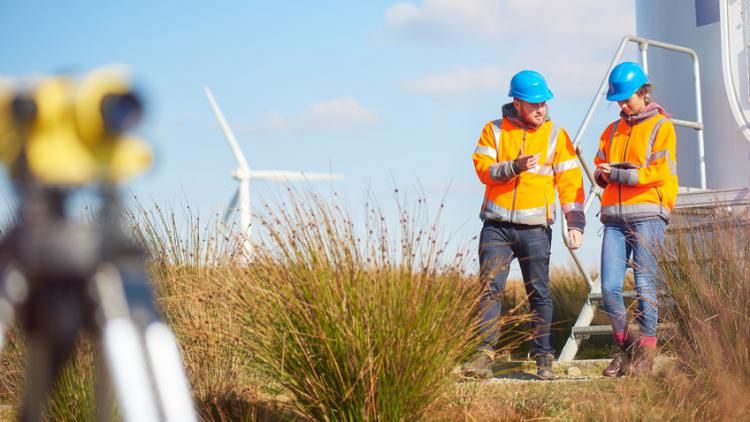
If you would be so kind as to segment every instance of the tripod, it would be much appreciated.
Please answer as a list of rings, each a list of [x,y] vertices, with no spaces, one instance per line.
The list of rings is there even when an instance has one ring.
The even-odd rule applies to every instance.
[[[57,374],[73,352],[76,340],[82,330],[90,331],[98,343],[104,371],[111,383],[122,415],[126,421],[194,421],[196,417],[189,388],[174,335],[158,317],[145,270],[145,252],[129,238],[120,225],[122,210],[116,190],[106,187],[101,193],[102,207],[94,225],[75,224],[63,212],[70,193],[62,189],[31,185],[24,190],[15,225],[0,244],[0,257],[3,266],[0,293],[0,323],[5,331],[14,313],[26,335],[28,355],[25,397],[21,415],[23,421],[39,421]],[[97,401],[100,405],[98,420],[106,419],[111,413],[110,397],[107,386],[99,380]]]
[[[144,171],[151,163],[150,149],[141,140],[126,134],[140,119],[143,107],[120,68],[105,68],[92,72],[78,83],[65,77],[41,79],[31,91],[25,85],[14,91],[0,91],[0,161],[8,168],[20,199],[14,224],[0,241],[0,351],[8,328],[16,318],[26,340],[27,362],[24,397],[20,418],[24,422],[42,420],[44,409],[60,371],[72,354],[80,333],[85,330],[94,336],[98,348],[97,420],[110,420],[114,411],[113,395],[120,415],[127,421],[197,421],[194,405],[175,336],[158,316],[145,267],[145,252],[122,227],[123,208],[117,185],[126,179]],[[91,186],[95,187],[100,206],[98,214],[91,224],[78,223],[65,211],[74,193]]]

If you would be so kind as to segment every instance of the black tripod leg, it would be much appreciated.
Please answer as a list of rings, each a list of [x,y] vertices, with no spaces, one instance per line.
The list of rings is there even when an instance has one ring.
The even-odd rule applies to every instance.
[[[45,407],[53,387],[57,375],[72,352],[72,344],[69,348],[62,345],[55,346],[45,339],[37,336],[29,336],[27,343],[27,363],[24,401],[20,421],[25,422],[41,422]]]
[[[30,289],[28,298],[18,309],[18,316],[27,337],[27,377],[25,383],[25,402],[22,413],[21,421],[39,421],[60,370],[72,354],[83,325],[85,308],[78,282],[73,279],[59,279],[54,282],[45,282],[29,283],[34,287]]]

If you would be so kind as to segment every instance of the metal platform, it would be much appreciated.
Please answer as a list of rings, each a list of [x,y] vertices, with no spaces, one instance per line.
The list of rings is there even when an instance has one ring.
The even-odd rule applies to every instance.
[[[722,189],[713,190],[707,189],[685,188],[681,188],[676,201],[675,210],[675,215],[687,215],[696,210],[708,211],[712,213],[721,212],[737,215],[741,213],[747,212],[750,201],[750,189],[746,188]]]

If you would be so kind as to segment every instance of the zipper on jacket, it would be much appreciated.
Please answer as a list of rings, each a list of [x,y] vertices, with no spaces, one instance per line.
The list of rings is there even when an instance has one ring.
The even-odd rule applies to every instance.
[[[663,209],[663,197],[659,187],[655,187],[656,191],[660,201],[660,210],[659,212],[661,216]]]
[[[632,132],[632,126],[627,126],[629,127],[628,136],[623,150],[621,162],[625,162],[625,159],[627,155],[627,150],[631,136]],[[622,184],[618,184],[618,203],[619,217],[621,218],[623,217],[622,208]]]
[[[511,205],[510,222],[515,224],[514,220],[515,214],[515,208],[517,189],[520,183],[521,173],[516,178],[513,190],[512,203]],[[526,127],[523,130],[522,142],[520,151],[519,156],[524,154],[525,141],[526,135]]]

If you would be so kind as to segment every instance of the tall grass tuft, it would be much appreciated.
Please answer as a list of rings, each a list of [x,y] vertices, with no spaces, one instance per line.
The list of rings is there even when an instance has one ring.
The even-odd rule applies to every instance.
[[[75,349],[57,377],[55,384],[45,408],[44,412],[46,420],[63,421],[77,421],[94,419],[96,406],[93,353],[92,341],[89,335],[82,335],[78,340]],[[8,342],[5,346],[0,364],[0,403],[14,408],[13,412],[19,415],[23,398],[24,384],[29,381],[25,377],[27,366],[24,336],[15,325],[10,331],[6,332]]]
[[[155,204],[149,211],[139,204],[127,219],[135,238],[147,249],[155,296],[163,317],[179,339],[183,358],[201,419],[208,421],[250,420],[257,411],[253,402],[255,385],[262,383],[250,371],[248,355],[237,346],[238,312],[233,301],[236,285],[243,277],[243,269],[237,266],[234,254],[238,250],[237,237],[230,227],[226,227],[213,219],[203,221],[186,206],[180,216]]]
[[[463,275],[463,252],[446,258],[446,243],[440,240],[437,231],[437,218],[430,222],[423,199],[411,211],[401,206],[396,225],[392,226],[385,215],[372,207],[368,208],[365,228],[358,232],[348,211],[311,193],[302,199],[283,204],[260,220],[264,236],[247,271],[248,279],[239,295],[243,315],[240,342],[292,395],[303,414],[318,420],[415,420],[455,381],[451,374],[457,363],[474,347],[475,310],[479,289],[475,279]],[[389,231],[389,227],[401,228],[396,237]]]
[[[148,251],[151,262],[163,268],[172,267],[183,267],[218,266],[227,265],[238,250],[237,243],[238,238],[235,232],[236,226],[225,226],[217,215],[202,222],[199,214],[194,212],[190,206],[184,205],[181,216],[173,209],[165,209],[153,202],[151,209],[144,207],[136,197],[134,209],[125,215],[125,224],[138,242]]]
[[[699,403],[696,418],[716,420],[747,420],[750,416],[750,403],[745,399],[750,392],[750,286],[747,279],[750,272],[750,230],[747,220],[731,219],[714,219],[706,224],[676,231],[662,256],[661,268],[664,280],[674,302],[671,310],[678,327],[677,335],[674,340],[676,353],[683,371],[676,372],[670,380],[677,406],[686,402]]]

